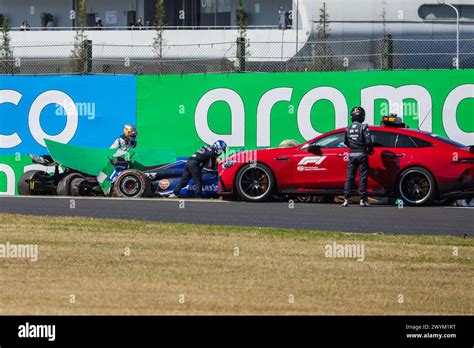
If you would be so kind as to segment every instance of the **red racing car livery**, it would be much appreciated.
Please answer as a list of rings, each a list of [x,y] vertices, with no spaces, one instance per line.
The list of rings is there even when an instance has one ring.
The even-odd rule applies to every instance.
[[[375,153],[369,157],[370,169],[368,183],[368,196],[400,197],[407,205],[426,205],[435,201],[474,198],[474,146],[467,146],[429,132],[405,128],[402,123],[386,123],[386,126],[370,126]],[[247,152],[234,154],[219,164],[219,190],[221,195],[239,197],[247,201],[257,202],[270,199],[276,195],[287,196],[303,196],[307,195],[328,196],[342,195],[348,161],[348,149],[344,144],[345,127],[321,135],[300,145],[283,148],[274,148],[257,150],[251,155]]]

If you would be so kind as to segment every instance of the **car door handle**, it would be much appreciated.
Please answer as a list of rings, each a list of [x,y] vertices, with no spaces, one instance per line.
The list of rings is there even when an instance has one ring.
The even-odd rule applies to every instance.
[[[290,159],[287,157],[276,157],[273,159],[280,161],[287,161]]]
[[[338,157],[342,158],[346,156],[345,154],[337,154],[337,158]]]

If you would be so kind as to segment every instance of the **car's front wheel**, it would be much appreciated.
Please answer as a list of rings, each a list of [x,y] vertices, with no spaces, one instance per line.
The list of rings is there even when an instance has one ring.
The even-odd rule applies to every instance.
[[[426,205],[432,203],[436,195],[436,183],[432,174],[424,168],[417,167],[407,169],[401,173],[397,183],[397,189],[399,194],[405,203],[409,205],[416,206]]]
[[[246,164],[238,173],[236,179],[236,190],[239,196],[246,201],[253,202],[257,202],[264,201],[272,197],[276,185],[273,173],[269,167],[263,164],[257,163],[259,164]]]

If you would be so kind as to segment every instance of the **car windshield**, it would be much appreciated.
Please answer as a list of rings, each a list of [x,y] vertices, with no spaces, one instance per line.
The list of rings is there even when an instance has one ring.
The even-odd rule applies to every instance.
[[[455,141],[444,137],[436,134],[428,134],[432,137],[436,139],[446,143],[454,146],[457,147],[463,148],[468,147],[468,146]]]

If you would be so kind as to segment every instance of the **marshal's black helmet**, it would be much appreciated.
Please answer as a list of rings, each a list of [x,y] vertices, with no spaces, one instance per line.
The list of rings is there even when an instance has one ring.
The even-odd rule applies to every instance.
[[[362,107],[358,106],[359,107],[354,107],[351,111],[351,116],[352,122],[357,121],[362,123],[365,119],[365,115],[366,115],[365,111]]]

